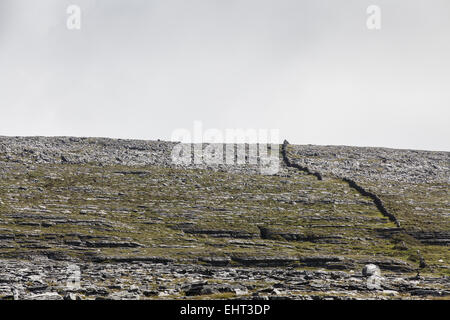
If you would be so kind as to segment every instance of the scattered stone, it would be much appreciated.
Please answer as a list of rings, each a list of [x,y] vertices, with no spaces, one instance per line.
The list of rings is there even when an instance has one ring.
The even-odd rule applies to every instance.
[[[362,275],[366,277],[375,276],[381,276],[381,272],[379,267],[376,265],[372,264],[368,264],[367,266],[366,264],[362,270]]]

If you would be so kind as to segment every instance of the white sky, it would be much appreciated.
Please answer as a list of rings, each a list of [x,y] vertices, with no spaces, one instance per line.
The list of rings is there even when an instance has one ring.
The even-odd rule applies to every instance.
[[[0,0],[0,135],[52,135],[97,136],[145,139],[169,139],[176,128],[193,129],[194,121],[202,121],[204,129],[215,128],[222,130],[235,128],[280,129],[280,138],[299,144],[334,144],[439,150],[450,151],[450,1],[446,0],[270,0]],[[68,31],[66,25],[68,4],[78,4],[82,10],[82,25],[80,31]],[[382,30],[368,30],[366,8],[372,4],[380,5],[382,12]]]

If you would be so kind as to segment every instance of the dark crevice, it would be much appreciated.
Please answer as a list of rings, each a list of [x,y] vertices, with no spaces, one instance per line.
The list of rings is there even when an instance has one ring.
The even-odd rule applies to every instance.
[[[400,224],[396,217],[391,213],[387,210],[380,198],[374,193],[367,190],[358,184],[353,180],[349,178],[343,177],[338,177],[347,183],[350,187],[354,189],[363,196],[371,198],[377,208],[383,216],[388,217],[390,221],[395,222],[396,226],[400,228]],[[308,168],[292,162],[289,159],[287,152],[288,141],[285,139],[282,148],[282,154],[283,160],[288,167],[296,168],[301,171],[308,173],[308,174],[316,176],[318,180],[323,180],[321,173],[312,171]]]
[[[373,201],[378,210],[385,216],[389,218],[389,220],[395,223],[397,227],[400,227],[400,224],[394,215],[388,211],[379,197],[375,194],[369,191],[368,191],[361,186],[357,184],[354,180],[347,178],[340,178],[344,181],[347,182],[349,186],[357,191],[362,195],[371,198]]]
[[[284,142],[282,146],[282,155],[284,163],[289,167],[295,168],[299,170],[308,173],[306,174],[314,175],[318,180],[322,180],[322,175],[318,172],[314,172],[312,171],[308,168],[292,162],[289,159],[287,153],[287,148],[288,144],[289,144],[287,140],[284,140]]]

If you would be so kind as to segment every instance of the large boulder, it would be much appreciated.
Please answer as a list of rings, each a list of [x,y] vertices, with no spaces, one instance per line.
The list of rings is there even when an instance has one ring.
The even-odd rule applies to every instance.
[[[368,264],[364,266],[362,270],[362,275],[366,277],[377,276],[381,276],[381,272],[379,267],[376,265],[372,264]]]

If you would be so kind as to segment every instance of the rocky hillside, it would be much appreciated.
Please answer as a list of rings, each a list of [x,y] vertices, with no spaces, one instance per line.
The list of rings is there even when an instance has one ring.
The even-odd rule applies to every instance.
[[[279,150],[280,171],[272,175],[260,175],[256,165],[174,165],[170,156],[176,142],[121,140],[90,138],[0,137],[0,299],[151,299],[228,298],[261,299],[415,299],[446,298],[450,296],[450,253],[448,246],[450,237],[449,172],[450,153],[370,148],[282,145]],[[66,283],[75,276],[81,282],[73,287]]]

